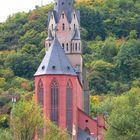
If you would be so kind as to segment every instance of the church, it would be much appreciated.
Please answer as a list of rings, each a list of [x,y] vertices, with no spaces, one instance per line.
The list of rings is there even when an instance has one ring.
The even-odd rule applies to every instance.
[[[74,8],[74,0],[54,0],[54,9],[48,13],[48,36],[45,41],[45,49],[46,53],[42,61],[35,74],[35,95],[37,104],[43,109],[43,113],[45,118],[50,120],[58,126],[63,129],[67,129],[67,131],[71,137],[71,140],[104,140],[103,136],[105,127],[104,120],[102,115],[94,119],[89,116],[89,93],[88,82],[86,78],[86,69],[83,62],[82,53],[83,48],[80,35],[80,12]]]

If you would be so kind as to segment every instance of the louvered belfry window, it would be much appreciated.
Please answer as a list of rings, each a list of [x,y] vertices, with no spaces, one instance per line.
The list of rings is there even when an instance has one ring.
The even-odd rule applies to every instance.
[[[51,84],[51,121],[53,121],[57,126],[59,123],[59,116],[58,113],[59,115],[58,108],[59,100],[58,85],[56,81],[54,79]]]
[[[40,80],[38,84],[38,103],[40,106],[41,107],[45,106],[44,105],[44,93],[43,82]]]
[[[67,130],[71,135],[72,131],[72,85],[71,81],[68,81],[66,89],[66,124]]]

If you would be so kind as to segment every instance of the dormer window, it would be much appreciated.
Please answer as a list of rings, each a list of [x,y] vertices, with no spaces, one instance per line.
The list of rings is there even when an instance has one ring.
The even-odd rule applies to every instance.
[[[64,5],[64,2],[62,2],[62,5]]]
[[[67,66],[67,70],[70,70],[70,66]]]
[[[52,31],[53,29],[53,24],[51,25],[52,27]]]
[[[46,69],[45,68],[44,64],[42,67],[42,70]]]
[[[74,15],[74,20],[75,18],[75,13]]]
[[[63,32],[65,29],[65,24],[63,23],[62,28]]]
[[[56,68],[56,66],[52,66],[52,69],[55,70]]]

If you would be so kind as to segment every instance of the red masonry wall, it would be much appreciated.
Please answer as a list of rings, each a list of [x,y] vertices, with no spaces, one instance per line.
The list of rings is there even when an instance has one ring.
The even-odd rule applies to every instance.
[[[94,137],[95,138],[99,137],[98,138],[98,140],[104,140],[104,135],[105,127],[103,115],[98,116],[97,119],[98,120],[93,120],[92,118],[82,111],[83,110],[78,109],[78,127],[82,129],[82,130],[86,130],[86,128],[88,128],[90,132],[90,135]]]
[[[42,80],[44,88],[44,116],[46,119],[50,119],[50,87],[52,80],[56,79],[55,80],[57,81],[59,88],[59,126],[62,128],[66,128],[66,86],[68,81],[70,80],[72,82],[73,100],[73,112],[72,110],[73,116],[73,125],[77,130],[78,123],[78,119],[77,121],[78,115],[78,108],[82,109],[83,105],[82,102],[83,104],[82,86],[81,86],[79,81],[77,77],[76,76],[58,75],[45,75],[43,76],[39,76],[35,77],[35,91],[36,103],[38,100],[37,94],[38,88],[37,90],[39,80]],[[73,138],[73,140],[77,140],[77,135],[74,135]]]

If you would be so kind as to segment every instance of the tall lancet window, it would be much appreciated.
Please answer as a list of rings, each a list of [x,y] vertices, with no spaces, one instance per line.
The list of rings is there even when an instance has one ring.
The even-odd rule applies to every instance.
[[[67,130],[71,135],[72,131],[72,85],[71,81],[68,81],[66,89],[66,124]]]
[[[59,100],[58,102],[59,99],[59,96],[58,89],[59,91],[58,86],[58,85],[56,81],[54,79],[51,84],[51,121],[52,121],[56,124],[58,125],[59,123],[59,116],[58,113],[59,115],[58,109]]]
[[[62,27],[63,32],[65,29],[65,24],[63,22]]]
[[[39,81],[38,86],[38,103],[40,106],[41,107],[45,106],[44,105],[44,92],[43,83],[40,79]]]

